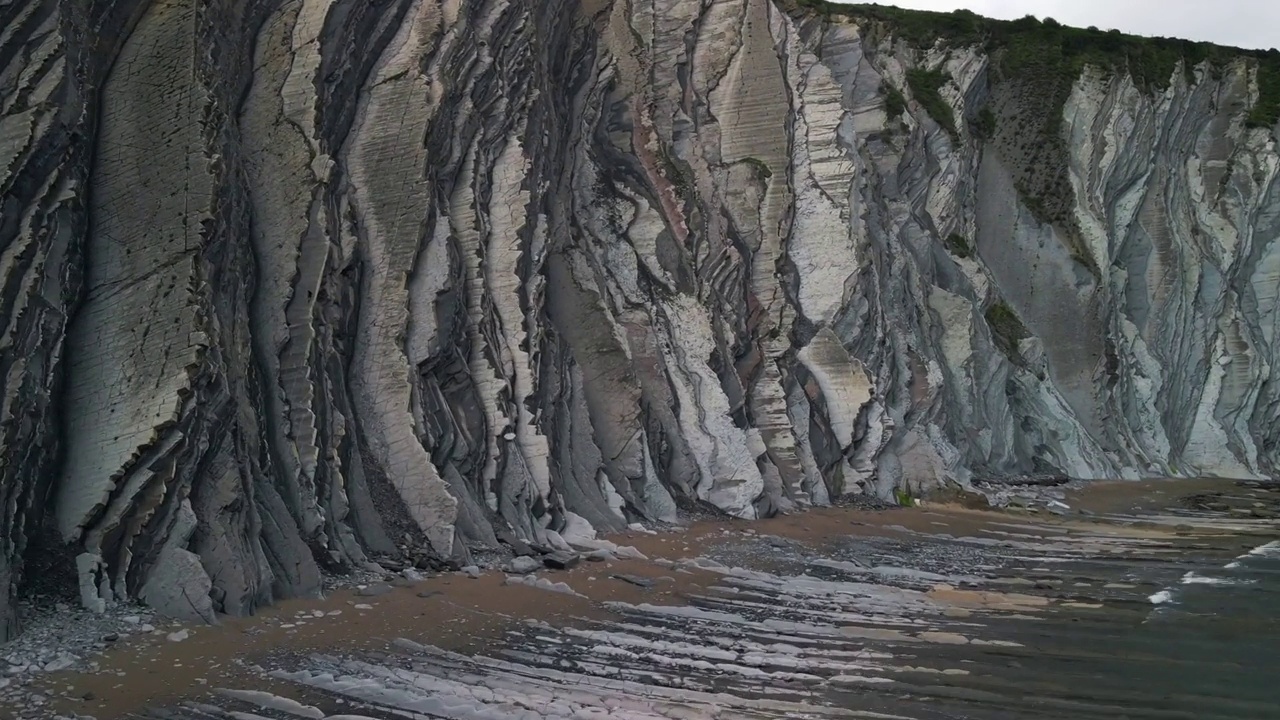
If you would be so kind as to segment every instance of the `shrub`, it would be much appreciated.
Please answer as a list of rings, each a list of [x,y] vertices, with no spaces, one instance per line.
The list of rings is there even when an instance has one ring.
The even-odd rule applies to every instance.
[[[984,139],[989,139],[994,137],[996,129],[996,118],[994,113],[989,106],[984,106],[979,112],[974,122],[974,132],[977,137]]]
[[[1030,333],[1012,308],[1002,300],[991,305],[985,313],[985,318],[992,333],[993,341],[997,348],[1011,360],[1016,363],[1021,363],[1022,359],[1018,346],[1021,340],[1030,337]]]
[[[772,177],[772,172],[769,167],[764,161],[754,157],[745,157],[739,161],[750,166],[755,170],[757,175],[762,179],[767,179]]]
[[[930,116],[954,139],[958,137],[953,109],[941,96],[940,89],[949,81],[949,77],[942,71],[917,68],[908,71],[907,79],[915,99]]]
[[[948,248],[952,254],[962,258],[969,258],[972,254],[972,249],[970,243],[964,236],[957,233],[951,233],[947,238],[946,243]]]
[[[906,108],[906,102],[904,97],[899,90],[891,85],[886,84],[881,88],[885,94],[885,108],[887,117],[891,120],[902,116]]]

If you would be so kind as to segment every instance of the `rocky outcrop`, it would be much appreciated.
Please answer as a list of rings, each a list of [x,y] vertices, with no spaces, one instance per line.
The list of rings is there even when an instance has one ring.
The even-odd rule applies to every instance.
[[[0,625],[10,634],[23,560],[41,531],[72,549],[86,606],[140,599],[169,614],[205,619],[320,590],[320,577],[394,556],[463,563],[471,551],[530,541],[556,547],[570,522],[602,531],[673,519],[682,506],[750,518],[827,502],[841,494],[914,492],[982,477],[1035,474],[1094,477],[1271,475],[1280,461],[1280,387],[1269,379],[1280,345],[1280,163],[1272,126],[1257,121],[1266,79],[1256,56],[1183,56],[1160,83],[1120,67],[1084,66],[1053,100],[1038,99],[999,47],[962,38],[909,36],[879,17],[818,15],[767,0],[651,0],[523,3],[500,0],[39,0],[0,4],[0,260],[4,330],[0,448]]]

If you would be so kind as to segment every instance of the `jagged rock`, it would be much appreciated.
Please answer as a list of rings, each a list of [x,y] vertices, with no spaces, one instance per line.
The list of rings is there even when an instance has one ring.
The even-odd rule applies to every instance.
[[[1257,118],[1267,56],[1241,52],[1136,78],[1124,62],[1044,88],[968,38],[922,38],[852,9],[820,18],[793,0],[540,2],[422,0],[213,3],[200,0],[32,1],[0,3],[0,316],[4,321],[0,415],[0,641],[13,633],[25,559],[76,567],[81,604],[97,612],[136,599],[188,620],[247,614],[282,597],[319,596],[322,569],[459,569],[504,544],[518,555],[581,549],[634,557],[596,534],[676,521],[678,508],[755,518],[833,502],[856,504],[985,479],[1174,476],[1272,477],[1280,464],[1280,314],[1280,168],[1274,118]]]
[[[211,583],[196,554],[180,549],[167,549],[161,555],[156,567],[139,593],[139,598],[162,615],[186,621],[215,623],[216,619],[210,595]]]
[[[547,555],[542,558],[542,561],[545,566],[552,569],[565,570],[570,569],[578,565],[581,560],[581,556],[575,553],[559,551]]]

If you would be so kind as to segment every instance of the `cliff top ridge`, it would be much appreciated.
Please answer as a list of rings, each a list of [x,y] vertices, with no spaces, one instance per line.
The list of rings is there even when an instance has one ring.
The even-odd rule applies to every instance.
[[[1047,17],[1042,19],[1029,15],[1017,20],[1002,20],[985,17],[968,10],[942,12],[904,9],[888,5],[835,3],[824,0],[780,0],[780,5],[792,13],[821,16],[832,21],[841,19],[868,22],[876,29],[916,48],[977,46],[998,56],[995,66],[1005,77],[1031,76],[1039,81],[1050,80],[1069,86],[1087,65],[1110,71],[1127,71],[1139,87],[1152,92],[1166,89],[1180,65],[1190,80],[1196,70],[1206,64],[1212,72],[1240,59],[1256,63],[1259,95],[1246,120],[1250,127],[1273,128],[1280,119],[1280,49],[1246,49],[1186,39],[1132,35],[1115,30],[1069,27]]]

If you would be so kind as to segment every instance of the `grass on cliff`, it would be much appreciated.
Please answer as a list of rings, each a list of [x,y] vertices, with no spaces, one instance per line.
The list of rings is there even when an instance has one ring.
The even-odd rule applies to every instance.
[[[990,306],[985,313],[985,318],[991,330],[994,343],[999,351],[1015,363],[1022,363],[1022,358],[1018,347],[1021,340],[1030,337],[1030,333],[1012,308],[1001,300]]]
[[[961,258],[968,258],[972,256],[972,248],[970,242],[962,235],[958,233],[951,233],[946,240],[946,246],[951,253]]]
[[[906,107],[906,100],[900,91],[896,88],[886,83],[882,85],[882,91],[885,95],[886,111],[887,117],[891,120],[901,117],[905,111]]]
[[[1040,20],[1032,16],[1010,21],[986,18],[964,9],[948,13],[910,10],[872,4],[840,4],[816,0],[783,0],[783,5],[829,17],[840,15],[875,21],[896,37],[916,47],[931,48],[940,43],[952,47],[980,46],[988,53],[998,53],[997,69],[1006,76],[1020,76],[1035,82],[1046,93],[1044,100],[1060,107],[1086,64],[1110,72],[1128,71],[1142,90],[1157,91],[1167,88],[1181,60],[1186,74],[1205,61],[1218,68],[1244,57],[1257,66],[1260,97],[1247,118],[1250,126],[1271,128],[1280,120],[1280,51],[1242,49],[1180,39],[1136,36],[1092,27],[1085,29],[1064,26],[1050,18]]]
[[[949,79],[947,74],[939,70],[928,70],[917,68],[908,71],[907,79],[913,95],[927,113],[955,140],[958,136],[953,109],[942,97],[940,91]]]

